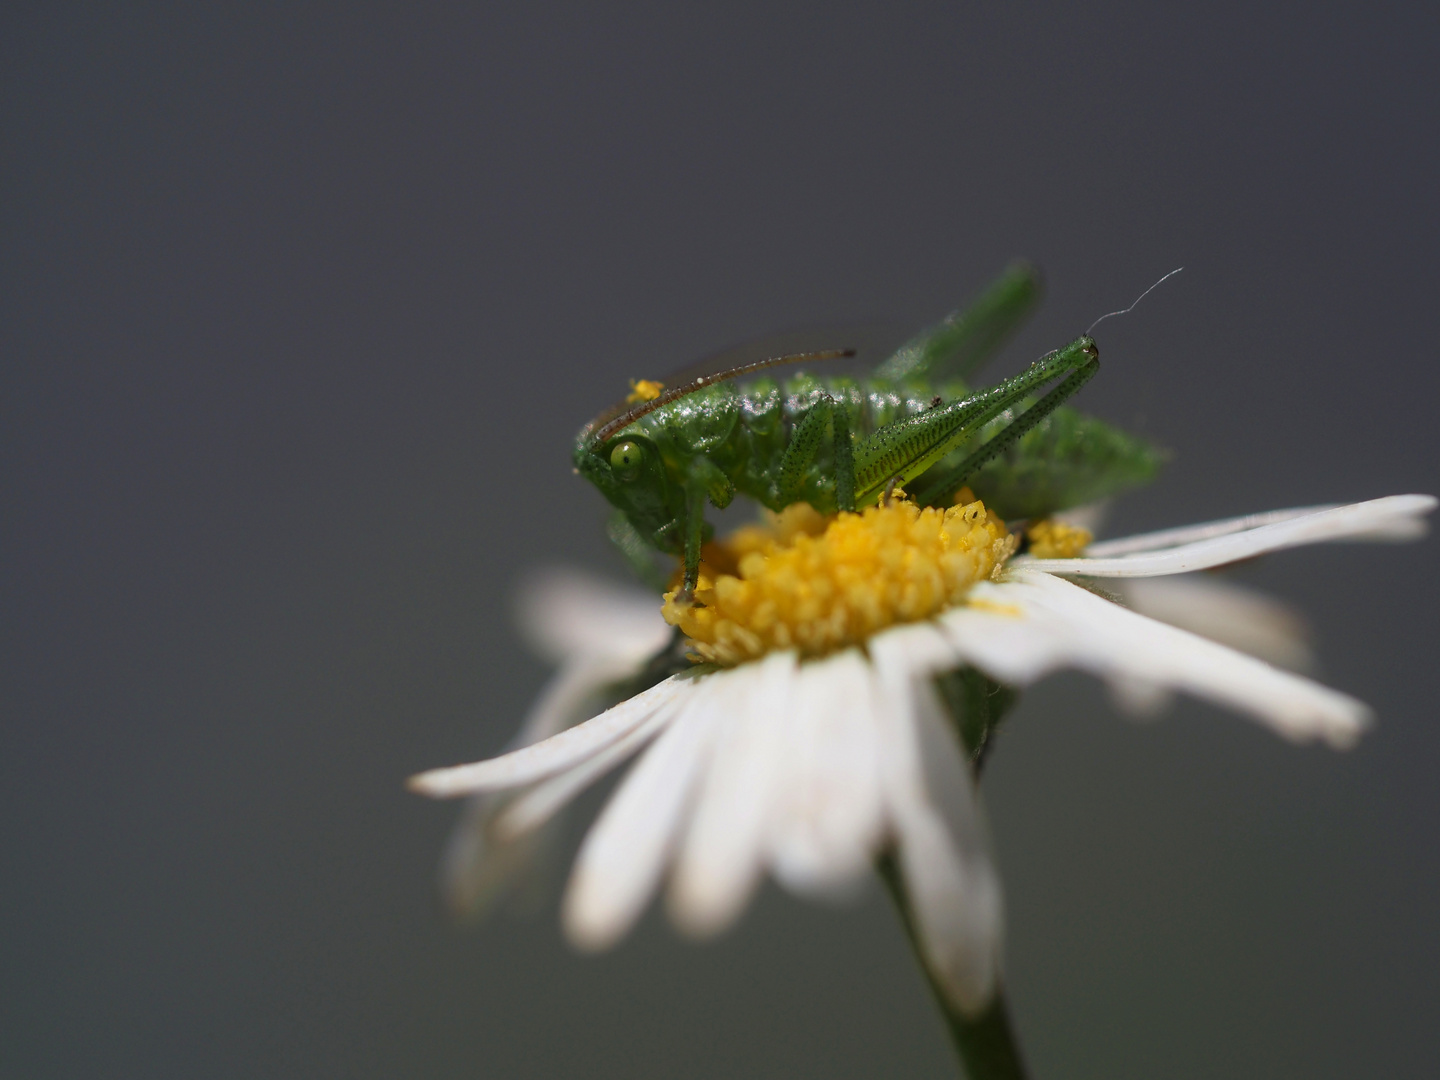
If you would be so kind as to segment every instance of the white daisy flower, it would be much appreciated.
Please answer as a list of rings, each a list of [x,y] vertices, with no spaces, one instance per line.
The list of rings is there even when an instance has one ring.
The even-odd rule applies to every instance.
[[[447,864],[456,880],[480,880],[476,867],[498,867],[594,779],[639,754],[580,848],[561,910],[567,936],[582,949],[604,949],[629,931],[666,877],[670,917],[686,933],[711,935],[734,922],[765,872],[800,895],[842,895],[866,877],[879,853],[894,850],[929,971],[955,1007],[973,1016],[992,998],[999,971],[1003,904],[970,771],[932,677],[967,665],[1001,683],[1022,687],[1063,666],[1090,671],[1136,702],[1182,690],[1250,716],[1288,739],[1350,746],[1371,720],[1363,703],[1193,631],[1201,631],[1281,661],[1296,628],[1254,595],[1201,591],[1144,594],[1123,583],[1125,599],[1159,618],[1119,605],[1070,579],[1142,579],[1185,574],[1304,544],[1346,540],[1408,540],[1422,535],[1435,498],[1410,494],[1350,505],[1281,511],[1089,545],[1081,557],[1045,557],[1082,547],[1089,535],[1054,524],[1030,530],[1031,553],[1013,556],[1016,540],[980,503],[923,511],[903,500],[824,521],[806,506],[792,507],[763,529],[741,530],[704,567],[694,605],[667,596],[665,619],[683,630],[700,663],[562,731],[606,685],[636,673],[667,639],[668,627],[628,594],[606,594],[578,580],[551,580],[529,606],[532,633],[563,665],[520,736],[525,745],[494,759],[421,773],[409,785],[430,797],[480,796]]]

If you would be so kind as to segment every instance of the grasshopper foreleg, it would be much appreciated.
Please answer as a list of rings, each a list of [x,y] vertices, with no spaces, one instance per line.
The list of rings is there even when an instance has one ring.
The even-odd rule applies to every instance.
[[[723,509],[731,502],[735,493],[734,485],[721,469],[706,457],[701,455],[691,460],[685,489],[686,504],[684,530],[684,576],[681,597],[686,600],[691,599],[698,580],[702,546],[713,531],[704,518],[704,506],[707,499],[718,508]]]
[[[686,514],[684,544],[684,574],[680,599],[687,601],[692,599],[698,580],[702,546],[705,536],[704,506],[706,498],[706,489],[701,483],[692,483],[686,487]]]

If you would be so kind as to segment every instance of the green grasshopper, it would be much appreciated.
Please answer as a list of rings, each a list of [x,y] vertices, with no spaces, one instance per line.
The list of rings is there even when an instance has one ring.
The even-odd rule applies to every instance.
[[[1026,264],[1013,265],[972,304],[912,339],[863,379],[796,374],[780,382],[766,374],[742,385],[738,380],[777,365],[816,362],[855,354],[848,349],[777,356],[684,381],[647,400],[618,406],[587,424],[575,439],[574,463],[615,508],[609,533],[639,573],[655,582],[654,550],[683,557],[685,593],[697,583],[701,547],[714,531],[703,515],[706,502],[723,510],[739,492],[776,511],[801,500],[823,513],[858,510],[886,498],[899,485],[920,505],[949,505],[963,484],[1004,517],[1037,518],[1150,479],[1163,459],[1155,447],[1061,405],[1098,371],[1098,349],[1088,333],[1031,364],[1026,370],[987,389],[972,391],[966,382],[1035,308],[1041,289],[1038,273]]]

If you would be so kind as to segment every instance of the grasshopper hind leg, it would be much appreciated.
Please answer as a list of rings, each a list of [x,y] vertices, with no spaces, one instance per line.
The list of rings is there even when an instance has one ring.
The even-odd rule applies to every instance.
[[[928,495],[935,481],[925,481],[913,488],[909,487],[1005,412],[1019,406],[1046,385],[1059,378],[1063,381],[967,458],[961,469],[945,471],[946,483],[953,477],[955,488],[970,473],[1010,445],[1077,390],[1098,368],[1098,353],[1092,339],[1084,336],[1039,360],[1023,372],[970,397],[899,420],[876,431],[857,449],[856,472],[860,484],[856,499],[866,506],[876,501],[892,483],[905,484],[918,499],[922,488]]]
[[[944,499],[968,481],[985,465],[1012,447],[1074,394],[1095,375],[1099,367],[1098,354],[1091,352],[1087,361],[1075,369],[1061,382],[1023,412],[1008,425],[952,468],[932,470],[932,474],[923,476],[915,488],[915,496],[920,502],[933,503]]]

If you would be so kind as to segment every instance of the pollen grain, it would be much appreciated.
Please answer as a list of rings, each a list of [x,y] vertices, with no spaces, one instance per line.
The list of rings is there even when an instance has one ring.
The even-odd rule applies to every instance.
[[[638,380],[630,379],[631,392],[625,399],[627,404],[636,404],[650,401],[660,396],[664,388],[664,384],[658,381],[643,379]]]

